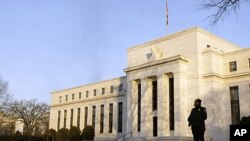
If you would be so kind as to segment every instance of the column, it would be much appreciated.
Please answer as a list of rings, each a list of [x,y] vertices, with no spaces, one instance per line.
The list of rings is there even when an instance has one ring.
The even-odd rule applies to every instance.
[[[153,136],[152,125],[153,127],[152,120],[152,94],[150,90],[152,90],[152,86],[150,84],[149,86],[150,79],[146,78],[145,79],[141,79],[141,112],[141,136],[146,137],[151,137]]]
[[[168,136],[170,135],[169,128],[169,102],[168,79],[169,78],[168,75],[163,74],[158,76],[157,75],[158,91],[158,99],[157,97],[158,103],[157,113],[158,119],[158,136]]]
[[[134,132],[133,129],[133,120],[132,105],[132,100],[133,90],[133,86],[132,81],[128,82],[127,83],[127,94],[126,99],[127,97],[126,103],[127,101],[126,105],[127,103],[127,132],[132,132],[130,131]],[[113,117],[116,117],[117,113],[114,112],[114,115],[116,115]],[[114,107],[114,110],[115,112],[115,109],[118,109]]]
[[[186,75],[183,70],[179,70],[179,72],[174,72],[174,104],[175,112],[174,110],[175,115],[175,119],[174,117],[175,122],[175,126],[174,135],[177,136],[183,136],[183,133],[188,130],[187,122],[188,114],[186,106],[187,95],[186,92]]]

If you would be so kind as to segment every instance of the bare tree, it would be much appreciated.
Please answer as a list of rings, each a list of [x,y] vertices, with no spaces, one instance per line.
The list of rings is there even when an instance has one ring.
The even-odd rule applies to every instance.
[[[0,75],[0,112],[1,112],[7,108],[8,104],[8,103],[10,100],[10,95],[8,93],[8,85],[7,81],[3,80]]]
[[[8,131],[8,132],[12,130],[11,129],[12,125],[15,120],[9,113],[8,110],[9,103],[11,99],[10,95],[8,93],[8,85],[7,81],[3,80],[0,75],[0,129],[4,130],[5,132]]]
[[[239,8],[242,1],[246,2],[250,2],[250,0],[202,0],[202,4],[201,2],[200,7],[202,9],[209,9],[215,10],[215,12],[209,16],[207,18],[211,21],[209,22],[213,25],[217,24],[220,20],[223,20],[226,15],[231,14],[231,12],[237,13],[238,8]]]
[[[39,127],[40,123],[48,121],[49,115],[49,105],[45,103],[40,103],[36,101],[38,100],[33,99],[33,100],[26,101],[28,100],[15,101],[12,103],[12,107],[11,109],[14,114],[17,118],[21,118],[23,120],[27,135],[32,135],[33,132],[34,134],[35,129]]]

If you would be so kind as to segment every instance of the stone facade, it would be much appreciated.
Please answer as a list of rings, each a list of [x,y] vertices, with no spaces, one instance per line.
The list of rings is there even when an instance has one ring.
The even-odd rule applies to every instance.
[[[241,117],[250,115],[249,103],[250,99],[250,48],[243,49],[208,32],[200,28],[196,27],[171,35],[131,48],[127,49],[128,60],[128,64],[125,70],[127,76],[106,81],[69,89],[55,92],[52,93],[52,97],[50,123],[50,128],[58,129],[58,111],[61,111],[60,128],[63,128],[63,114],[64,110],[68,111],[66,123],[66,127],[70,128],[70,108],[77,112],[77,108],[81,108],[80,129],[83,128],[84,107],[89,107],[88,124],[91,124],[91,108],[94,104],[97,108],[96,113],[95,128],[97,140],[106,138],[113,139],[130,132],[128,140],[192,140],[192,134],[187,122],[187,118],[190,112],[193,107],[193,103],[196,98],[202,99],[202,105],[207,108],[208,118],[206,121],[206,131],[205,135],[207,140],[220,141],[225,141],[229,140],[229,125],[237,123]],[[123,102],[123,115],[122,132],[118,134],[117,129],[118,118],[117,107],[118,102]],[[109,134],[108,127],[109,120],[108,115],[109,113],[108,104],[112,102],[114,106],[113,117],[113,132]],[[100,134],[100,105],[104,105],[104,132]],[[111,94],[108,89],[112,86],[117,90],[120,84],[124,85],[124,90],[121,94],[118,90]],[[73,125],[77,125],[76,112],[74,112],[73,121]],[[97,88],[97,96],[92,96],[91,92]],[[90,91],[89,98],[84,97],[86,91]],[[104,88],[108,92],[102,95],[100,92]],[[80,91],[82,94],[82,99],[77,99]],[[68,101],[64,100],[68,94]],[[72,97],[73,93],[75,97],[73,101]]]

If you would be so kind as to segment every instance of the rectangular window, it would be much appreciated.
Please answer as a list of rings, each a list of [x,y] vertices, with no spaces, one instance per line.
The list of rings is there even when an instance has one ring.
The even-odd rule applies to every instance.
[[[68,95],[65,96],[65,101],[68,101]]]
[[[113,125],[113,103],[110,103],[109,106],[109,133],[112,133]]]
[[[152,105],[153,111],[156,110],[157,110],[157,80],[153,80],[155,81],[152,81]]]
[[[81,114],[80,110],[82,109],[78,108],[77,113],[77,126],[80,130],[80,112]]]
[[[119,92],[123,91],[123,84],[120,84],[119,87]]]
[[[67,110],[64,110],[64,128],[66,128],[66,124],[67,116]]]
[[[95,124],[96,110],[96,106],[93,106],[92,109],[92,125],[95,130]]]
[[[72,94],[72,100],[74,100],[74,94]]]
[[[240,121],[240,112],[239,97],[239,93],[238,86],[232,86],[234,87],[230,87],[230,92],[231,106],[231,110],[232,124],[238,124]]]
[[[89,95],[89,91],[86,91],[86,97],[87,99]]]
[[[169,78],[169,109],[170,123],[170,130],[174,130],[174,78]]]
[[[79,99],[81,99],[81,92],[79,92]]]
[[[230,72],[237,71],[237,65],[236,61],[232,61],[234,62],[229,62]]]
[[[84,123],[84,127],[88,126],[87,125],[88,117],[88,107],[85,107],[85,114]]]
[[[60,121],[61,111],[58,111],[58,117],[57,130],[61,129],[60,128]]]
[[[138,118],[137,116],[138,120],[137,118],[138,126],[137,131],[140,132],[141,126],[141,84],[139,83],[137,87],[138,91]]]
[[[122,132],[122,127],[123,113],[123,104],[124,103],[120,102],[118,104],[118,131],[119,133]]]
[[[95,90],[94,88],[94,96],[96,96],[97,92],[96,88]]]
[[[102,94],[105,94],[105,88],[102,88]]]
[[[153,135],[154,137],[157,136],[157,127],[158,129],[157,124],[157,117],[153,117]]]
[[[250,58],[248,58],[249,67],[250,69]]]
[[[100,118],[100,133],[103,133],[104,125],[104,105],[101,105]]]
[[[74,126],[73,125],[73,109],[71,109],[70,120],[70,127]]]
[[[114,91],[114,86],[110,86],[110,93],[113,93]]]
[[[61,103],[62,97],[61,95],[59,98],[59,102]]]

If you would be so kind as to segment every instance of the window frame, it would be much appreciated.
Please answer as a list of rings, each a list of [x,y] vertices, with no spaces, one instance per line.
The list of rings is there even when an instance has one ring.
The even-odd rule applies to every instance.
[[[230,62],[229,63],[229,70],[230,72],[234,72],[237,71],[237,61],[232,61]]]

